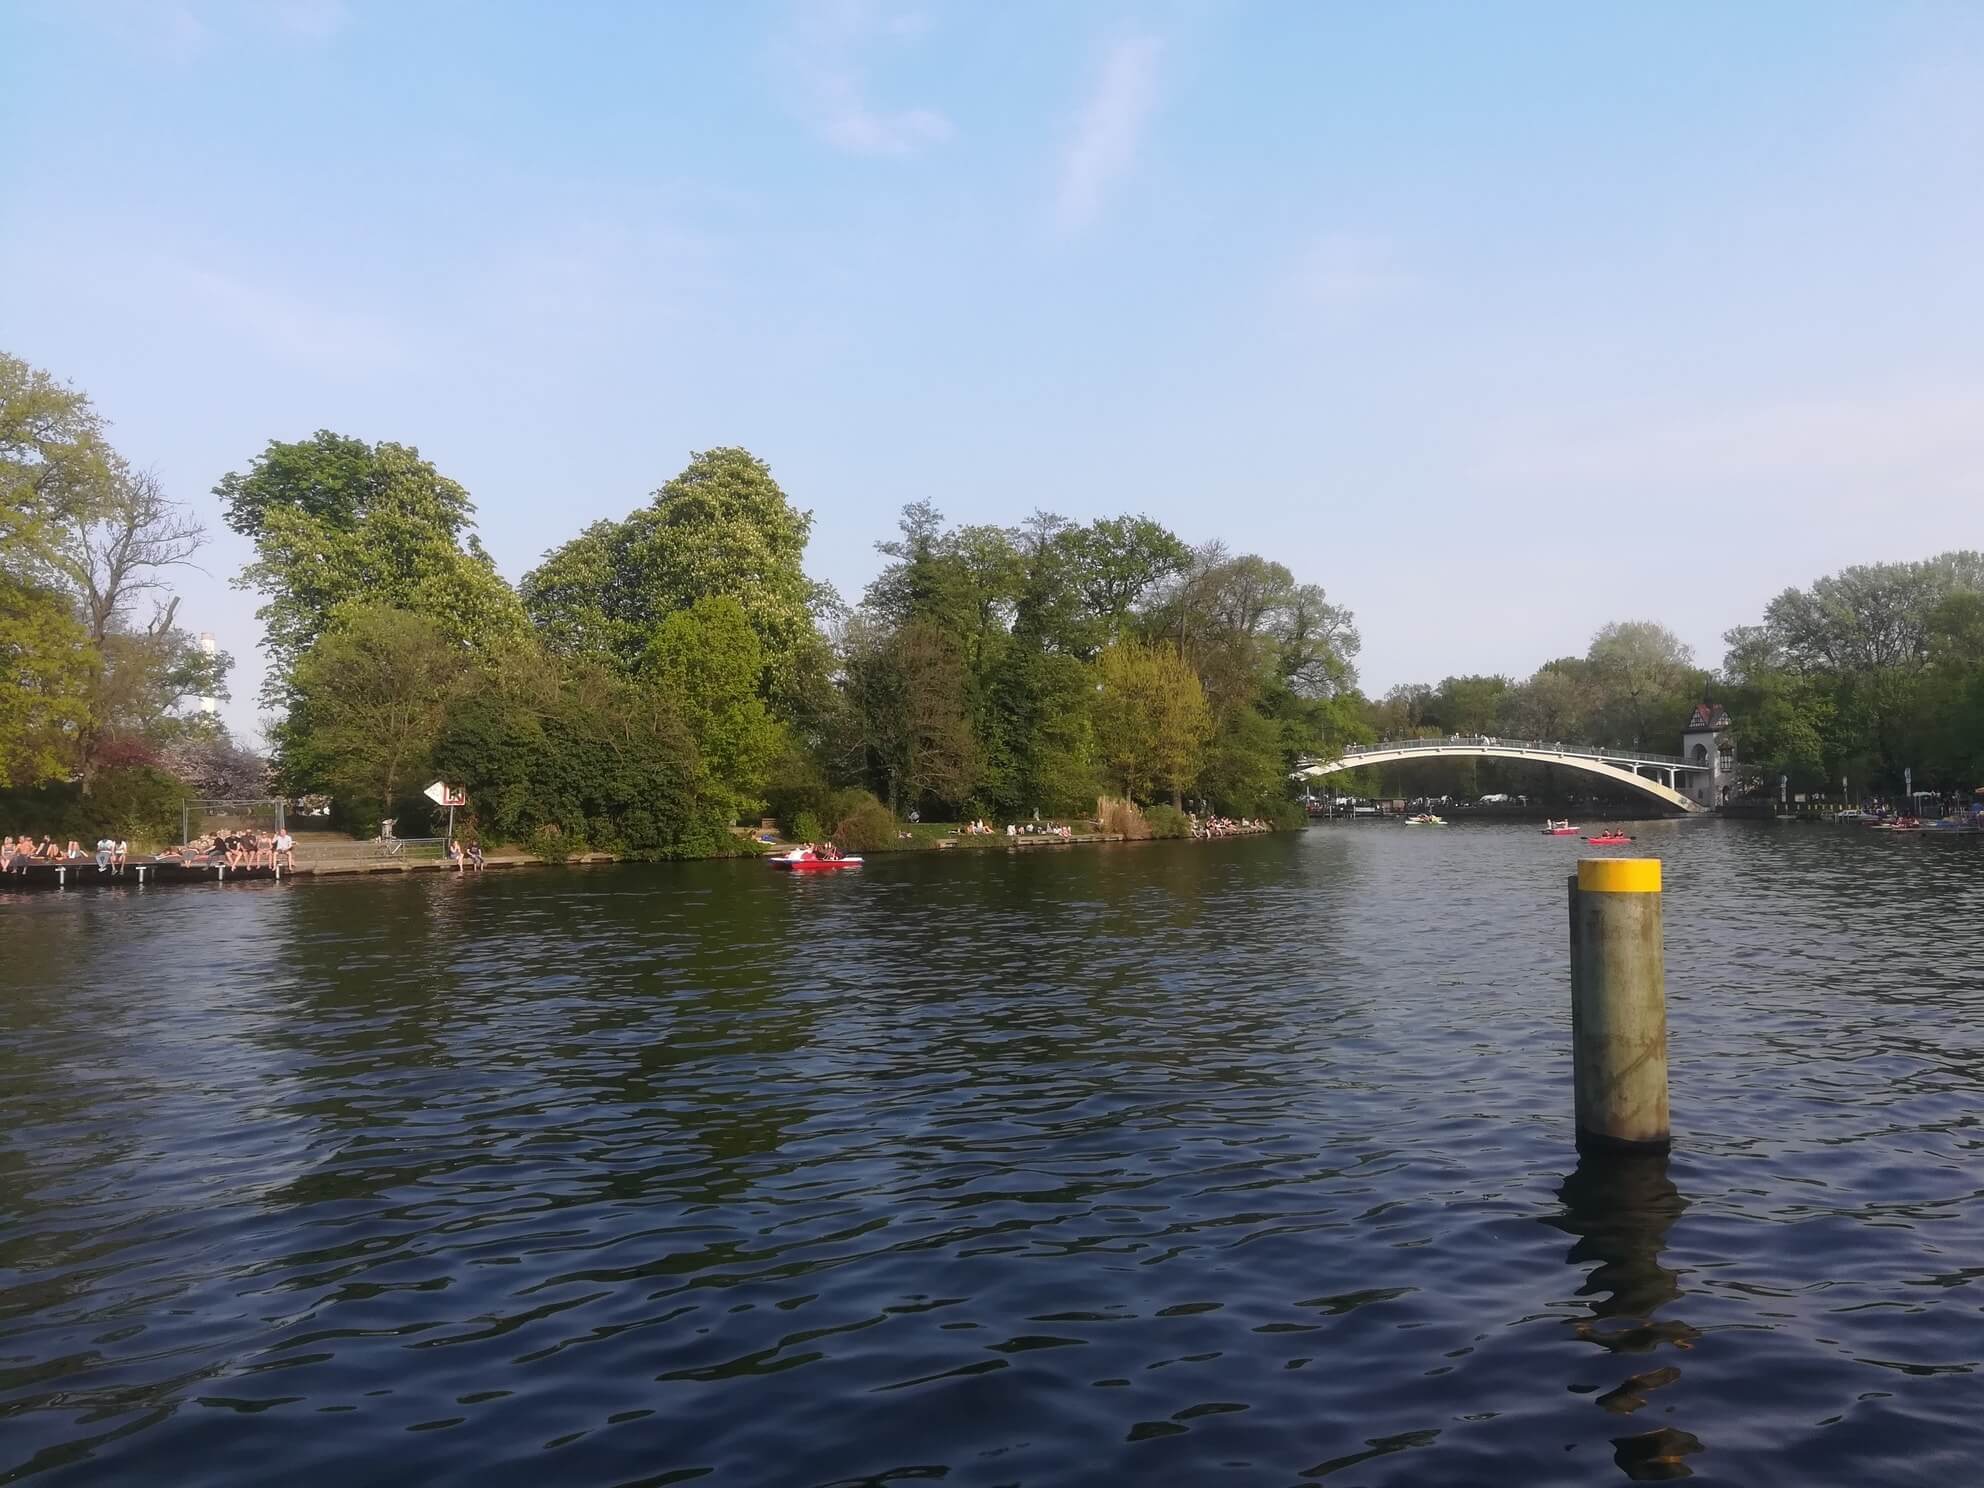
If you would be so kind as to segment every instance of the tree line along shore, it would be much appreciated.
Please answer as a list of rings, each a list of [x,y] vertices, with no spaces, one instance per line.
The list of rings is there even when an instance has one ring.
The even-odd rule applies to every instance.
[[[1729,707],[1745,761],[1808,790],[1847,776],[1871,789],[1984,783],[1984,554],[1855,567],[1772,599],[1757,624],[1730,631],[1721,667],[1709,671],[1659,622],[1621,621],[1525,679],[1461,675],[1368,697],[1359,688],[1355,617],[1281,562],[1186,538],[1139,513],[1074,521],[1041,509],[1005,524],[952,523],[928,500],[906,506],[874,580],[854,599],[807,575],[803,560],[815,518],[788,498],[764,462],[739,447],[702,451],[625,515],[586,525],[511,585],[477,538],[471,494],[408,445],[325,432],[272,442],[214,485],[224,522],[253,544],[254,559],[228,581],[259,596],[266,663],[262,740],[236,740],[201,699],[226,699],[230,657],[200,646],[181,600],[207,535],[186,505],[122,451],[86,394],[17,358],[0,357],[0,825],[16,833],[176,842],[188,798],[328,797],[335,827],[369,838],[388,817],[415,836],[437,820],[421,789],[438,776],[468,791],[459,831],[536,856],[697,857],[744,851],[735,828],[771,814],[789,837],[875,851],[916,836],[910,821],[1077,821],[1125,836],[1190,834],[1190,813],[1294,828],[1305,820],[1290,773],[1296,760],[1384,737],[1477,732],[1667,750],[1680,718],[1705,695]],[[1534,788],[1520,768],[1485,763],[1338,777],[1350,795]]]

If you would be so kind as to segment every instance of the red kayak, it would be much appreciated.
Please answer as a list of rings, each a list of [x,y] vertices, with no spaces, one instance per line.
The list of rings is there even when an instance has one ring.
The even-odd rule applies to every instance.
[[[773,868],[795,872],[823,872],[859,868],[864,861],[859,856],[847,856],[832,858],[824,858],[805,849],[799,849],[787,854],[772,856],[767,860]]]
[[[1635,841],[1633,837],[1621,834],[1606,834],[1586,837],[1584,840],[1593,845],[1625,845]]]
[[[1561,823],[1553,821],[1548,823],[1541,831],[1541,835],[1560,836],[1571,836],[1579,834],[1579,829],[1567,822]]]

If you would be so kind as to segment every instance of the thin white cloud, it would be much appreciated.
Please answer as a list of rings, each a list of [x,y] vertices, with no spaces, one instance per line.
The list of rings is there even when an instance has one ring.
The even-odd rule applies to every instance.
[[[1399,264],[1390,245],[1382,239],[1343,232],[1331,232],[1318,237],[1300,256],[1288,280],[1289,297],[1312,308],[1337,309],[1363,305],[1390,297],[1413,284],[1413,278]]]
[[[883,5],[877,0],[801,0],[784,47],[784,70],[791,79],[799,109],[809,126],[829,144],[848,153],[881,156],[907,155],[947,140],[954,131],[948,117],[923,105],[889,110],[871,100],[871,58],[880,45],[912,42],[928,28],[928,16],[920,10]]]
[[[1058,217],[1064,230],[1078,230],[1095,221],[1112,187],[1133,166],[1141,136],[1156,103],[1162,43],[1154,37],[1138,35],[1117,40],[1108,49],[1063,158],[1058,199]]]

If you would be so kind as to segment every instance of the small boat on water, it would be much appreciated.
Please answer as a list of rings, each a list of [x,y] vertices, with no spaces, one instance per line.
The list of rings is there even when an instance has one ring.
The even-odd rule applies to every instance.
[[[773,868],[793,872],[824,872],[860,868],[863,862],[860,856],[822,856],[809,847],[801,847],[787,853],[771,856],[767,860]]]
[[[1624,845],[1632,843],[1635,839],[1630,835],[1614,832],[1584,837],[1584,841],[1592,845]]]
[[[1557,836],[1574,836],[1579,834],[1579,829],[1568,821],[1547,820],[1545,827],[1541,831],[1542,835]]]
[[[1422,813],[1406,818],[1406,825],[1430,825],[1443,826],[1447,824],[1443,817],[1429,813]]]

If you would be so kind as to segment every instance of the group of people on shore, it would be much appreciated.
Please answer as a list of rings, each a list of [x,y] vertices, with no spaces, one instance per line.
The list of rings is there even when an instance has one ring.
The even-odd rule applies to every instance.
[[[24,875],[33,862],[81,862],[90,856],[76,839],[72,839],[64,846],[45,833],[37,843],[32,834],[24,833],[17,837],[9,835],[0,841],[0,871]],[[105,838],[97,841],[94,857],[99,871],[122,872],[128,858],[128,843],[122,840]]]
[[[482,872],[485,864],[485,855],[478,840],[465,844],[458,839],[451,839],[447,845],[447,857],[456,866],[458,874],[468,871]]]
[[[180,848],[170,848],[159,854],[161,861],[211,866],[218,861],[230,869],[243,870],[265,867],[294,869],[294,839],[285,829],[271,833],[250,830],[242,832],[224,832],[201,835]]]
[[[1258,819],[1232,819],[1221,817],[1201,817],[1191,816],[1192,836],[1199,839],[1263,833],[1270,830],[1267,823]]]

